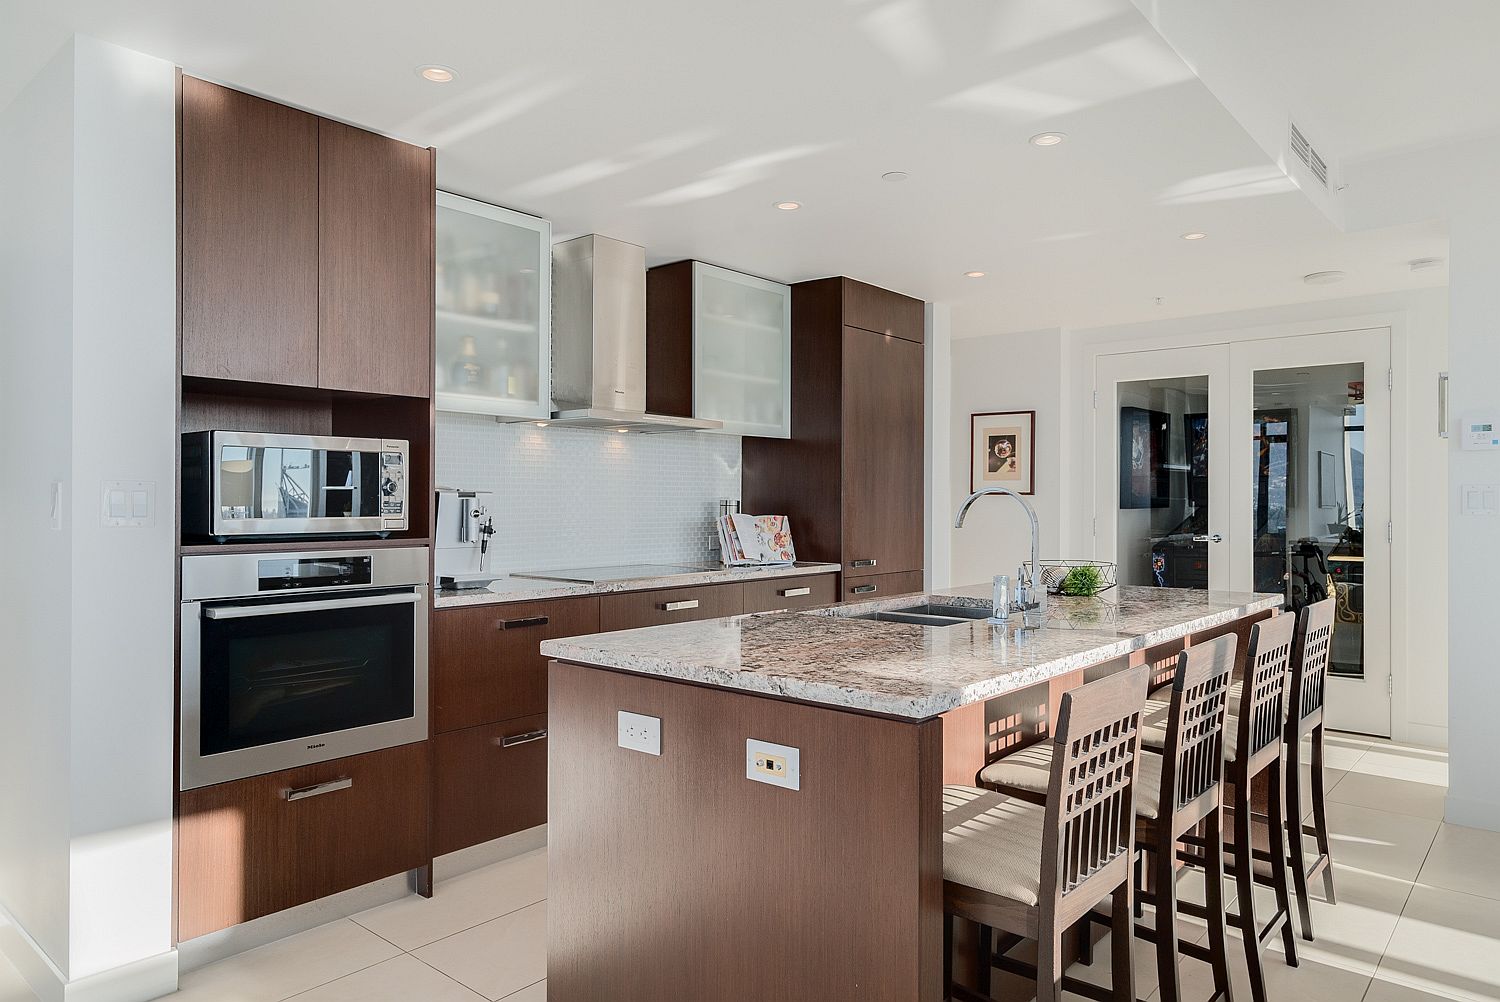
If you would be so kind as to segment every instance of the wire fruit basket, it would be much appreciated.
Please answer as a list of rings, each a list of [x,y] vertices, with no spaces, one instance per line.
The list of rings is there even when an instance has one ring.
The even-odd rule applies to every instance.
[[[1040,560],[1040,578],[1049,595],[1062,595],[1064,583],[1073,572],[1083,569],[1092,569],[1097,575],[1097,587],[1088,595],[1096,595],[1115,587],[1117,583],[1117,566],[1115,562],[1083,559]],[[1028,575],[1032,571],[1028,560],[1025,565]]]

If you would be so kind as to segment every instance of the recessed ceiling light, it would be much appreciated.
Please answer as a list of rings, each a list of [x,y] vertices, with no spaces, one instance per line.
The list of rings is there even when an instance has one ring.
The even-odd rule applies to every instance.
[[[908,172],[896,170],[886,172],[881,175],[882,179],[888,182],[898,182],[906,180],[909,176]]]
[[[549,422],[545,421],[539,421],[535,422],[535,427],[543,428],[548,426]]]
[[[1181,239],[1191,241],[1196,241],[1205,239],[1207,235],[1205,232],[1197,231],[1193,231],[1181,234]]]
[[[983,271],[974,270],[976,271],[969,271],[964,273],[965,277],[975,279],[984,277],[986,273]]]
[[[616,428],[616,432],[620,434],[627,434],[629,430],[628,428]]]
[[[418,67],[417,71],[420,76],[431,82],[443,83],[450,82],[456,78],[456,72],[451,68],[436,64],[431,64]]]
[[[794,211],[801,208],[801,203],[794,201],[782,201],[775,203],[775,208],[785,211]]]
[[[1346,272],[1335,270],[1307,273],[1303,278],[1304,283],[1310,285],[1329,285],[1338,283],[1344,280],[1347,276]]]
[[[1445,259],[1441,257],[1427,257],[1425,258],[1420,258],[1409,261],[1409,267],[1412,272],[1415,272],[1434,269],[1442,267],[1445,263]]]
[[[1044,132],[1031,137],[1029,141],[1032,145],[1040,147],[1048,147],[1055,146],[1062,143],[1066,138],[1066,134],[1058,132]]]

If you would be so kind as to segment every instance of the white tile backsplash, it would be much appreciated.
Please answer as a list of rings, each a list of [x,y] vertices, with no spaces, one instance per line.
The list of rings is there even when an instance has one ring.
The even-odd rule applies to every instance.
[[[719,499],[741,497],[741,438],[734,436],[702,433],[620,434],[611,430],[502,424],[485,415],[437,414],[435,460],[437,486],[495,491],[495,569],[509,571],[639,563],[701,562],[720,558],[715,523]]]

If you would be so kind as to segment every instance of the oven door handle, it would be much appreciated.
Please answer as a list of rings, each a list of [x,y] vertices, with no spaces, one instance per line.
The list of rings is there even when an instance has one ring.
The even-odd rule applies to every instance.
[[[204,609],[203,615],[208,619],[217,620],[251,618],[297,612],[314,612],[387,605],[414,604],[423,598],[420,592],[413,591],[373,596],[240,606],[215,606]]]

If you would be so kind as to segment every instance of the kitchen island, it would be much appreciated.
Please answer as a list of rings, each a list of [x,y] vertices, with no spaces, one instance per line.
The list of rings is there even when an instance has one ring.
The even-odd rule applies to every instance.
[[[1043,629],[994,628],[982,618],[989,589],[983,587],[790,613],[738,617],[545,642],[549,668],[549,998],[569,1002],[828,1000],[935,1002],[942,998],[942,799],[943,783],[972,783],[979,768],[1001,753],[1043,738],[1062,691],[1133,664],[1151,663],[1164,675],[1183,646],[1248,628],[1281,606],[1280,596],[1120,588],[1093,599],[1051,599]],[[757,771],[748,741],[796,749],[797,789],[747,778]],[[620,747],[620,711],[659,719],[659,755]],[[879,618],[916,605],[950,607],[953,625],[925,626]]]

